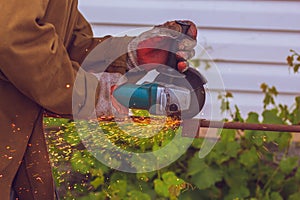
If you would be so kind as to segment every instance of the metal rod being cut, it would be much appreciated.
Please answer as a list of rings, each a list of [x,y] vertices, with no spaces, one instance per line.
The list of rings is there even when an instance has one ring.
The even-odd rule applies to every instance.
[[[293,125],[271,124],[250,123],[240,122],[231,122],[213,121],[202,119],[189,119],[187,120],[183,120],[183,122],[182,127],[183,125],[182,135],[188,137],[197,137],[199,133],[199,129],[202,127],[207,128],[230,129],[245,130],[268,131],[285,132],[289,132],[300,133],[300,125]]]
[[[222,128],[227,129],[231,129],[250,130],[267,131],[286,132],[300,132],[300,125],[292,125],[272,124],[262,124],[254,123],[234,122],[226,122],[214,121],[204,120],[200,120],[200,127]]]

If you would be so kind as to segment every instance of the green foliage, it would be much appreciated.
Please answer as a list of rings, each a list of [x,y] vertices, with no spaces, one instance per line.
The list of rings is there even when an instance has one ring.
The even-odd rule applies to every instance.
[[[85,147],[81,142],[82,135],[78,134],[74,122],[65,119],[45,118],[45,122],[50,155],[54,166],[53,171],[55,181],[62,199],[97,200],[108,199],[123,200],[147,200],[154,199],[165,200],[223,199],[227,200],[240,199],[265,200],[298,199],[300,195],[300,176],[299,159],[288,154],[292,137],[290,133],[247,130],[223,130],[218,141],[210,153],[203,159],[199,158],[198,153],[201,148],[204,138],[196,138],[186,152],[177,161],[166,167],[157,171],[135,174],[122,172],[109,168],[96,159]],[[119,124],[112,122],[104,122],[100,128],[109,140],[119,147],[128,151],[141,152],[155,151],[166,145],[172,145],[173,152],[180,151],[179,144],[170,143],[175,134],[180,134],[180,130],[176,132],[173,127],[159,127],[159,134],[147,138],[138,136],[151,134],[151,127],[147,129],[147,125],[127,124]],[[276,98],[279,94],[275,87],[263,83],[260,88],[265,96],[262,103],[264,110],[261,114],[250,112],[244,120],[237,105],[232,111],[230,102],[234,95],[229,92],[222,94],[218,97],[221,102],[221,111],[230,113],[231,119],[225,119],[229,121],[256,123],[285,124],[300,124],[300,97],[295,97],[295,103],[289,106],[276,103]],[[295,51],[287,59],[289,64],[296,71],[300,68],[294,61],[299,60],[299,56]],[[149,160],[140,160],[132,167],[147,166]],[[149,112],[134,110],[134,114],[149,117]],[[93,136],[98,145],[104,143],[96,137],[96,131]],[[169,152],[165,152],[165,155],[161,155],[161,159],[166,159]],[[119,127],[128,130],[129,134],[124,133]],[[119,165],[125,164],[118,160],[113,160]],[[110,154],[101,153],[109,158]],[[139,130],[144,125],[143,132]]]
[[[231,92],[225,92],[227,93],[223,94],[222,93],[218,95],[218,100],[222,101],[221,102],[221,107],[220,105],[221,112],[230,111],[230,99],[234,97],[233,96]]]
[[[275,98],[278,94],[278,92],[274,86],[270,88],[266,83],[262,83],[260,87],[261,88],[263,93],[265,93],[265,96],[263,102],[264,108],[265,108],[269,105],[275,105]]]
[[[212,187],[217,182],[222,180],[222,171],[219,169],[215,167],[210,166],[204,161],[199,159],[198,155],[196,153],[189,163],[188,173],[191,177],[191,182],[197,186],[200,190],[206,189]]]
[[[300,56],[296,51],[292,50],[289,51],[292,53],[292,54],[288,56],[287,57],[286,59],[288,64],[290,68],[292,68],[294,73],[298,73],[300,66]]]
[[[177,198],[180,194],[181,190],[185,188],[186,186],[186,184],[184,180],[180,178],[178,178],[174,172],[170,171],[163,173],[161,178],[158,178],[154,180],[154,189],[156,193],[160,196],[172,199],[177,199]]]

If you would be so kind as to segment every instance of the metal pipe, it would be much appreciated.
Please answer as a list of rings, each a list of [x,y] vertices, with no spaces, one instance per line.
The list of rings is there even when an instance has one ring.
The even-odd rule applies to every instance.
[[[182,134],[183,136],[188,137],[195,137],[199,136],[199,131],[201,127],[208,128],[229,129],[246,130],[267,131],[285,132],[289,132],[300,133],[300,125],[294,125],[272,124],[265,124],[255,123],[235,122],[231,122],[213,121],[202,119],[189,119],[187,120],[183,120],[182,127],[183,127]]]
[[[227,129],[233,129],[248,130],[267,131],[286,132],[300,132],[300,125],[293,125],[273,124],[261,124],[255,123],[235,122],[226,122],[214,121],[204,120],[200,120],[200,127],[222,128]]]

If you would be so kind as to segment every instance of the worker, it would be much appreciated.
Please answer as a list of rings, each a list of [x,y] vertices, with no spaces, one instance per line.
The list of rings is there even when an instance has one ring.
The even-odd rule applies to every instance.
[[[133,37],[116,37],[106,36],[102,38],[94,38],[89,24],[78,10],[77,0],[27,0],[23,1],[13,0],[8,1],[0,0],[1,10],[0,24],[2,24],[0,32],[0,153],[0,196],[2,200],[10,200],[10,194],[12,190],[19,200],[55,200],[55,190],[47,148],[43,132],[43,113],[47,112],[62,115],[74,115],[74,103],[71,98],[75,95],[84,97],[80,103],[75,101],[76,113],[82,116],[87,116],[94,112],[96,107],[104,100],[99,91],[112,89],[109,87],[102,87],[104,81],[79,67],[85,58],[97,45],[101,45],[105,41],[109,44],[109,48],[98,58],[109,64],[104,72],[108,78],[114,74],[123,74],[140,63],[153,62],[164,63],[168,59],[163,51],[156,52],[152,49],[132,54],[126,53],[115,59],[119,52],[126,52],[130,43],[139,41],[139,36]],[[179,48],[187,52],[192,52],[197,33],[195,25],[191,21],[186,21],[190,26],[187,35],[191,36],[193,45],[184,45]],[[148,39],[148,43],[169,45],[169,37],[154,37],[154,40]],[[160,27],[180,31],[180,27],[174,20],[153,28]],[[160,59],[147,60],[154,52]],[[79,77],[82,82],[74,86],[74,82]],[[105,108],[97,113],[105,114]]]

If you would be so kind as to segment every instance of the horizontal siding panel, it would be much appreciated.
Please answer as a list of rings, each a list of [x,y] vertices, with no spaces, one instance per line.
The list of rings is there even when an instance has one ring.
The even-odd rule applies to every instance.
[[[133,36],[136,36],[136,34],[141,32],[141,31],[150,29],[150,28],[154,26],[141,26],[135,25],[111,24],[107,24],[91,23],[92,25],[93,31],[96,37],[97,36],[112,35],[117,36],[121,36],[125,34]]]
[[[300,31],[300,25],[297,19],[300,19],[300,11],[299,13],[300,2],[268,1],[162,1],[147,1],[129,0],[125,1],[117,0],[80,0],[80,9],[85,15],[89,21],[94,23],[117,24],[126,24],[149,25],[159,24],[164,21],[176,19],[192,19],[199,27],[222,28],[247,29],[277,30],[292,31]]]
[[[266,83],[270,86],[275,86],[281,94],[296,95],[300,95],[300,74],[295,74],[291,71],[289,72],[287,65],[280,65],[256,64],[234,63],[214,63],[217,67],[220,74],[219,77],[221,77],[224,83],[225,90],[233,91],[246,92],[251,93],[260,91],[260,86],[262,83]],[[219,84],[214,81],[216,71],[211,70],[204,70],[200,65],[199,69],[204,76],[206,77],[210,83],[208,87],[216,89],[220,88]]]
[[[237,105],[243,117],[247,117],[248,113],[251,112],[256,112],[260,114],[263,112],[263,101],[264,95],[261,93],[253,93],[233,92],[233,97],[230,101],[230,105],[232,110],[235,111],[234,106]],[[208,91],[206,102],[203,109],[200,113],[200,114],[195,117],[200,118],[204,118],[209,119],[212,117],[212,113],[217,117],[221,116],[220,115],[220,105],[220,101],[215,99],[216,98],[210,98],[209,94],[210,92]],[[280,103],[284,105],[287,105],[292,106],[295,101],[295,96],[287,95],[280,95],[275,98],[276,105]],[[218,120],[219,119],[213,117],[212,119]],[[211,93],[213,93],[215,97],[215,95],[212,91]],[[211,105],[214,104],[214,106]],[[231,116],[226,116],[229,117]]]
[[[250,62],[257,62],[286,63],[286,57],[289,53],[290,49],[300,50],[300,33],[273,32],[255,31],[214,30],[203,30],[199,29],[199,42],[202,44],[206,44],[212,49],[208,52],[213,59]]]

